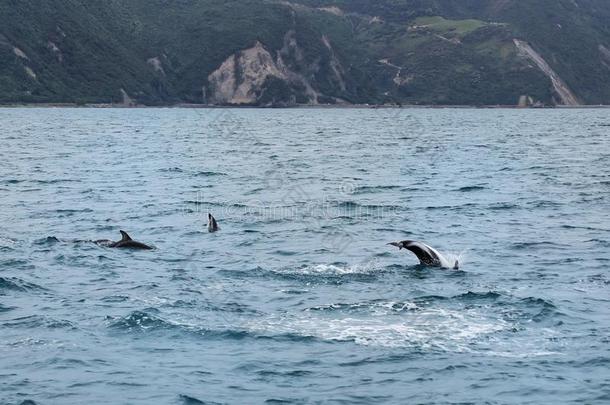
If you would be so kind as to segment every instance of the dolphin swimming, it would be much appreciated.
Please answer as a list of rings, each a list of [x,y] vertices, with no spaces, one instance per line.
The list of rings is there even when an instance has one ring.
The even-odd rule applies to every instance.
[[[140,242],[134,241],[126,232],[121,230],[120,232],[122,236],[121,240],[116,242],[108,240],[99,240],[95,242],[96,244],[112,248],[120,248],[133,249],[150,250],[154,248]]]
[[[209,213],[208,216],[208,231],[211,233],[218,231],[220,229],[215,218]]]
[[[399,250],[406,249],[414,253],[420,261],[420,264],[428,266],[440,267],[457,270],[459,269],[459,263],[457,259],[453,265],[445,258],[438,251],[422,242],[406,240],[402,241],[389,243],[389,245],[395,246],[399,248]]]

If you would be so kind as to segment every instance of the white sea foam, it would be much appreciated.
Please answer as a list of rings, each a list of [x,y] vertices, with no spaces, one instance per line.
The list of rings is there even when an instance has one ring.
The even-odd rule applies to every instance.
[[[10,238],[2,237],[0,237],[0,247],[11,247],[15,246],[17,242],[14,240]]]
[[[318,307],[298,314],[287,314],[271,316],[246,323],[244,327],[256,333],[273,334],[291,334],[339,342],[353,342],[360,345],[395,348],[411,348],[429,351],[436,351],[460,353],[473,353],[495,356],[520,358],[551,355],[560,353],[560,348],[552,342],[556,332],[551,330],[514,332],[516,325],[493,313],[485,313],[480,309],[421,308],[414,303],[389,302],[381,302],[344,305],[338,304]]]
[[[449,269],[453,269],[456,261],[458,261],[460,270],[467,261],[467,257],[466,250],[463,251],[458,253],[452,252],[444,252],[436,251],[439,256],[441,260],[441,266]]]
[[[510,325],[506,321],[483,316],[475,311],[462,311],[443,309],[421,309],[414,311],[402,311],[400,316],[396,316],[397,310],[396,303],[389,302],[384,304],[377,304],[364,316],[345,316],[340,318],[315,314],[310,311],[295,315],[272,316],[247,325],[254,331],[277,334],[294,334],[335,341],[352,341],[358,344],[387,347],[417,347],[423,349],[434,349],[461,352],[468,351],[471,345],[484,336],[509,329]]]
[[[358,264],[341,266],[330,264],[319,264],[307,266],[299,268],[291,268],[279,270],[277,272],[285,274],[319,275],[336,275],[359,274],[368,274],[376,272],[382,269],[382,267],[378,262],[373,260],[374,261],[369,261]]]

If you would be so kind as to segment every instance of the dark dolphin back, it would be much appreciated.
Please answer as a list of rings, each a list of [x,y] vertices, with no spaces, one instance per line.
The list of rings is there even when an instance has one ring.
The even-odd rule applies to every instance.
[[[422,264],[430,266],[440,265],[440,258],[430,249],[424,244],[420,242],[412,241],[404,241],[404,247],[408,250],[415,254]]]
[[[143,250],[152,250],[153,248],[147,245],[140,242],[130,240],[128,241],[122,241],[117,243],[115,247],[118,248],[138,249]]]
[[[140,242],[134,241],[126,232],[121,230],[120,232],[122,236],[121,240],[110,245],[110,247],[117,248],[137,249],[144,250],[150,250],[154,248]]]

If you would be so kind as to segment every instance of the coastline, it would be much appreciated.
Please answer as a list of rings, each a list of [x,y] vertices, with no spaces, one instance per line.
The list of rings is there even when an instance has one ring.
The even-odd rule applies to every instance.
[[[218,105],[182,103],[162,105],[142,105],[138,104],[132,105],[104,103],[79,104],[75,103],[8,103],[4,104],[0,102],[0,108],[80,108],[121,109],[145,109],[166,108],[189,109],[219,109],[224,108],[247,109],[610,109],[610,104],[604,105],[563,105],[536,107],[526,107],[515,105],[445,105],[423,104],[411,104],[397,105],[383,104],[379,105],[375,104],[302,104],[286,106],[265,106],[243,105]]]

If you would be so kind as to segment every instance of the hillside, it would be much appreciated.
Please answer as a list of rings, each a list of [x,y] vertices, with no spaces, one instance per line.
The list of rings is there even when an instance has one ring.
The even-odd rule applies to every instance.
[[[134,103],[152,105],[181,103],[272,106],[301,104],[368,103],[505,105],[610,104],[610,3],[604,0],[550,0],[528,1],[506,0],[294,0],[290,1],[232,0],[3,0],[0,4],[0,102]]]

